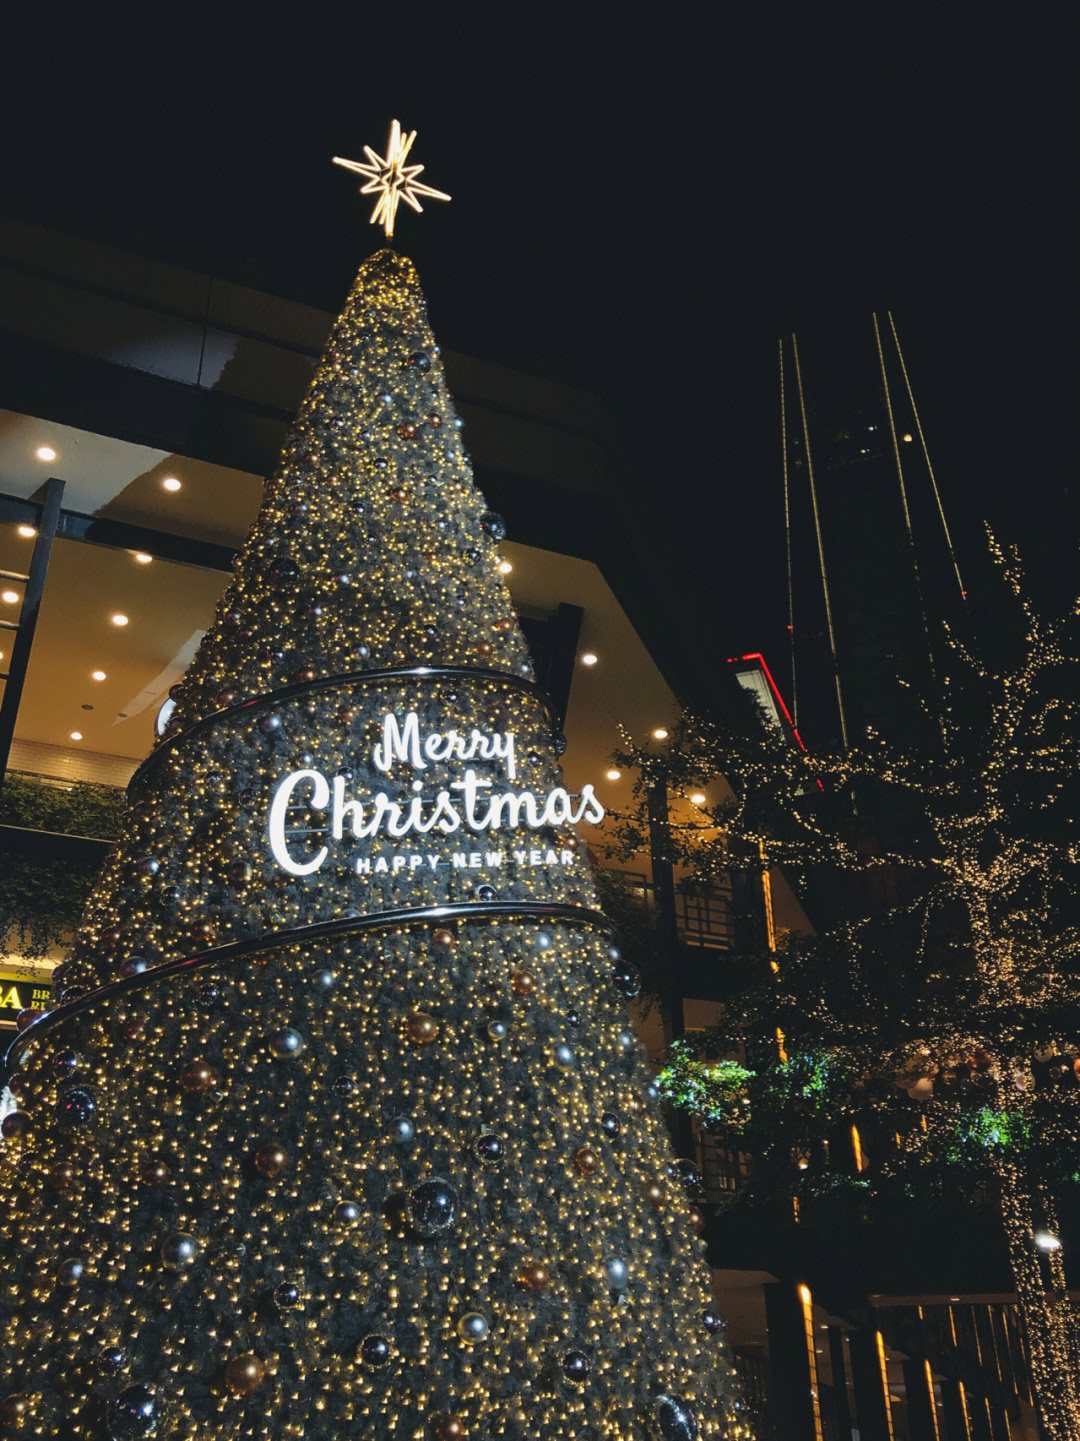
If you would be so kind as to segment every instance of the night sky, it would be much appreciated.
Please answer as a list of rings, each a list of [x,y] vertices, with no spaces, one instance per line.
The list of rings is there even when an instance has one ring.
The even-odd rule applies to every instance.
[[[840,414],[847,395],[874,389],[871,310],[894,312],[947,510],[962,555],[977,557],[981,519],[1022,544],[1047,598],[1060,602],[1076,574],[1080,508],[1073,456],[1078,428],[1075,195],[1077,30],[1067,7],[1013,13],[1000,29],[970,7],[871,7],[657,6],[643,23],[631,7],[355,6],[351,20],[323,5],[239,21],[236,7],[150,8],[132,25],[130,7],[40,5],[9,28],[4,47],[2,205],[5,210],[337,311],[360,261],[378,242],[354,180],[328,159],[383,146],[391,117],[419,131],[414,157],[454,202],[403,215],[395,242],[417,262],[441,344],[599,391],[606,406],[613,520],[649,567],[679,632],[707,668],[735,650],[783,651],[785,613],[776,337],[797,330],[813,412]],[[874,543],[857,533],[832,544]]]

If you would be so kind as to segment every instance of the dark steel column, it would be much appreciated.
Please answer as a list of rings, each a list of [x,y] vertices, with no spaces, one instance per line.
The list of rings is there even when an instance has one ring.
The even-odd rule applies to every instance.
[[[823,1435],[818,1407],[816,1368],[812,1369],[811,1346],[813,1338],[808,1338],[803,1305],[796,1282],[785,1281],[767,1284],[763,1287],[766,1305],[772,1400],[771,1410],[777,1435],[785,1441],[820,1441]]]
[[[36,540],[24,586],[22,603],[16,628],[13,633],[10,662],[6,674],[3,698],[0,704],[0,789],[5,776],[43,591],[53,540],[56,533],[64,482],[52,477],[46,484],[44,497],[40,506]]]
[[[833,1413],[838,1435],[842,1441],[850,1441],[853,1427],[848,1385],[848,1369],[844,1343],[844,1333],[840,1327],[830,1325],[828,1334],[831,1369],[833,1381],[832,1392]]]
[[[909,1428],[912,1441],[946,1441],[937,1413],[937,1407],[932,1388],[932,1376],[928,1374],[927,1363],[921,1359],[910,1359],[903,1362]]]
[[[894,1441],[887,1389],[878,1348],[876,1329],[872,1323],[868,1326],[862,1326],[849,1334],[853,1385],[861,1441]]]

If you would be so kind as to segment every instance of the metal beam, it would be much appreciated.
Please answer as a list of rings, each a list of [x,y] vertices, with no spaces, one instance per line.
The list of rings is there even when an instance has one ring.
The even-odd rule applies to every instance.
[[[64,482],[52,477],[46,484],[44,497],[37,514],[37,535],[24,588],[23,597],[0,709],[0,789],[5,776],[41,602],[49,559],[60,513],[60,503],[64,490]]]

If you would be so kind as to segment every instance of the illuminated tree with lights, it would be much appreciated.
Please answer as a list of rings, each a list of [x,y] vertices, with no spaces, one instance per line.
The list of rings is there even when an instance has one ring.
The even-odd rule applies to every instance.
[[[69,960],[57,968],[54,1010],[26,1026],[10,1059],[19,1109],[5,1119],[0,1169],[5,1256],[0,1434],[72,1438],[471,1441],[674,1441],[748,1437],[693,1211],[683,1193],[644,1055],[628,1029],[626,1002],[635,980],[613,944],[574,825],[603,815],[590,789],[565,791],[551,719],[496,563],[503,526],[476,492],[413,265],[385,249],[365,263],[314,376],[235,572],[153,752],[134,777],[120,839],[95,890]]]
[[[649,793],[660,783],[676,794],[696,791],[710,775],[726,778],[726,799],[694,823],[669,825],[670,856],[709,881],[737,866],[770,865],[850,898],[844,915],[817,935],[760,958],[759,979],[731,1001],[715,1031],[676,1043],[657,1082],[668,1101],[695,1114],[756,1159],[747,1202],[784,1197],[835,1209],[842,1189],[869,1201],[899,1190],[975,1189],[996,1199],[1030,1348],[1035,1392],[1047,1435],[1056,1441],[1080,1437],[1080,1328],[1067,1292],[1055,1210],[1076,1200],[1080,1181],[1080,934],[1075,918],[1080,865],[1080,603],[1055,624],[1042,620],[1027,598],[1019,564],[990,538],[991,557],[1008,594],[985,646],[946,630],[933,704],[906,688],[909,723],[900,743],[870,733],[860,748],[841,755],[809,754],[790,746],[763,721],[684,722],[667,746],[618,757],[636,768],[640,810],[621,821],[628,853],[647,835]]]

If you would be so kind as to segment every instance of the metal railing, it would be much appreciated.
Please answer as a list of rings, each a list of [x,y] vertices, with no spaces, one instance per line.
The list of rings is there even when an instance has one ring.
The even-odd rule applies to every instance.
[[[722,886],[695,885],[692,889],[675,890],[675,911],[679,937],[685,944],[701,948],[719,950],[731,949],[733,942],[733,926],[731,910],[731,888],[729,883]],[[622,872],[626,883],[636,895],[652,908],[656,905],[655,888],[645,873]]]

